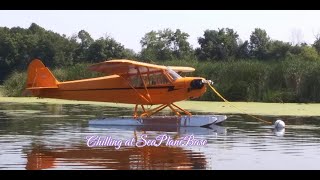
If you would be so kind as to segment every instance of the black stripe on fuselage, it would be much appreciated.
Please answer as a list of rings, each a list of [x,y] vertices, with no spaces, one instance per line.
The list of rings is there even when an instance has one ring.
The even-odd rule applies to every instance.
[[[131,88],[106,88],[90,89],[78,89],[64,90],[60,90],[63,91],[92,91],[107,90],[129,90],[134,88],[129,87]],[[170,91],[177,90],[179,89],[174,89],[174,86],[158,86],[156,87],[147,87],[147,89],[163,89],[167,88],[169,92]],[[143,87],[135,87],[135,89],[146,89]]]

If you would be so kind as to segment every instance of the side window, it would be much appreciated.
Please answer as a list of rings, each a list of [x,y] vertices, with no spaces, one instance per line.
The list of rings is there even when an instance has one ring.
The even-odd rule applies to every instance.
[[[170,84],[170,82],[165,76],[163,73],[159,72],[160,73],[155,73],[149,74],[149,77],[147,74],[143,74],[142,77],[143,80],[147,87],[151,86],[164,85]],[[142,87],[144,86],[139,75],[132,75],[134,76],[130,76],[129,79],[130,82],[133,87]]]
[[[130,76],[129,80],[130,82],[133,87],[139,87],[140,86],[142,82],[139,76],[135,75],[134,76]]]
[[[134,76],[130,76],[129,79],[130,82],[133,87],[144,87],[143,80],[147,87],[148,85],[149,87],[149,83],[148,76],[146,75],[142,75],[142,77],[143,81],[141,81],[140,75],[132,75]]]
[[[154,74],[150,74],[149,77],[149,84],[150,86],[161,85],[165,85],[170,83],[168,79],[163,75],[165,74],[160,73],[156,73]]]

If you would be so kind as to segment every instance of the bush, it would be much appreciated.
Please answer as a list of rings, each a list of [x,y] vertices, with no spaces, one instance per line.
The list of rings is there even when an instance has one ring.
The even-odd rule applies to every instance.
[[[252,101],[275,102],[320,102],[320,61],[306,61],[296,57],[290,60],[264,62],[255,60],[243,60],[227,62],[198,62],[193,65],[196,69],[194,75],[213,80],[215,82],[214,87],[227,99],[231,101]],[[197,100],[222,101],[219,97],[209,89],[208,89],[206,93]]]
[[[58,81],[64,81],[77,80],[87,78],[91,78],[96,77],[104,75],[103,74],[91,71],[90,71],[87,69],[89,65],[90,64],[84,63],[80,63],[78,64],[74,64],[76,65],[61,68],[57,68],[52,71]]]
[[[103,75],[100,73],[94,72],[87,70],[88,64],[75,64],[77,65],[61,68],[57,68],[52,71],[53,75],[55,76],[58,81],[65,81],[96,77]],[[26,72],[22,72],[14,71],[14,72],[10,74],[8,78],[4,81],[3,88],[3,92],[2,92],[4,96],[15,97],[23,96],[27,95],[24,92],[26,85],[27,74]]]
[[[21,72],[15,71],[11,74],[10,74],[8,78],[4,81],[3,88],[3,92],[2,92],[4,96],[8,96],[15,97],[23,96],[23,92],[25,88],[26,84],[27,74],[26,72]]]
[[[300,55],[298,55],[302,58],[301,59],[305,60],[314,61],[319,60],[318,53],[315,48],[307,46],[303,46],[305,47],[302,47],[302,51]]]

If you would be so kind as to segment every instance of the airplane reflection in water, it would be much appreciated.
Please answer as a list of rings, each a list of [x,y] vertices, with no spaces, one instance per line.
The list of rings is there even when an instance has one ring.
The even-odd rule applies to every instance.
[[[54,168],[59,164],[65,166],[77,164],[77,167],[100,169],[177,169],[206,169],[207,162],[205,156],[201,153],[196,153],[189,150],[185,150],[180,147],[175,147],[161,146],[157,147],[151,146],[139,147],[123,147],[119,150],[115,150],[114,147],[91,148],[84,145],[82,146],[77,146],[70,149],[57,148],[55,149],[39,147],[35,147],[27,156],[27,161],[26,170],[36,170]]]
[[[207,169],[208,164],[205,155],[201,152],[196,152],[192,150],[177,146],[173,147],[162,145],[157,147],[153,146],[133,147],[124,146],[117,150],[114,146],[100,147],[88,147],[85,142],[80,144],[76,144],[71,147],[63,148],[51,148],[41,145],[33,145],[31,152],[27,153],[27,162],[26,169],[30,170],[34,170],[56,168],[60,169],[61,167],[76,166],[76,168],[89,169],[162,169]],[[195,135],[205,135],[226,134],[226,129],[220,126],[213,125],[209,128],[195,127],[141,126],[112,126],[90,125],[89,123],[88,131],[97,134],[103,134],[107,128],[109,130],[114,130],[118,132],[123,132],[131,137],[139,136],[136,134],[147,134],[153,136],[158,134],[169,133],[175,136],[180,136],[192,134]]]

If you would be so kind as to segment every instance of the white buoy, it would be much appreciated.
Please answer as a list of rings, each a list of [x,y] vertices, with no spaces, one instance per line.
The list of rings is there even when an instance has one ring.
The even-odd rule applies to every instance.
[[[276,120],[274,124],[274,127],[277,129],[281,129],[285,128],[285,123],[281,120]]]
[[[274,132],[276,136],[280,136],[280,137],[284,136],[285,132],[285,128],[279,129],[280,128],[276,128],[272,131]]]

